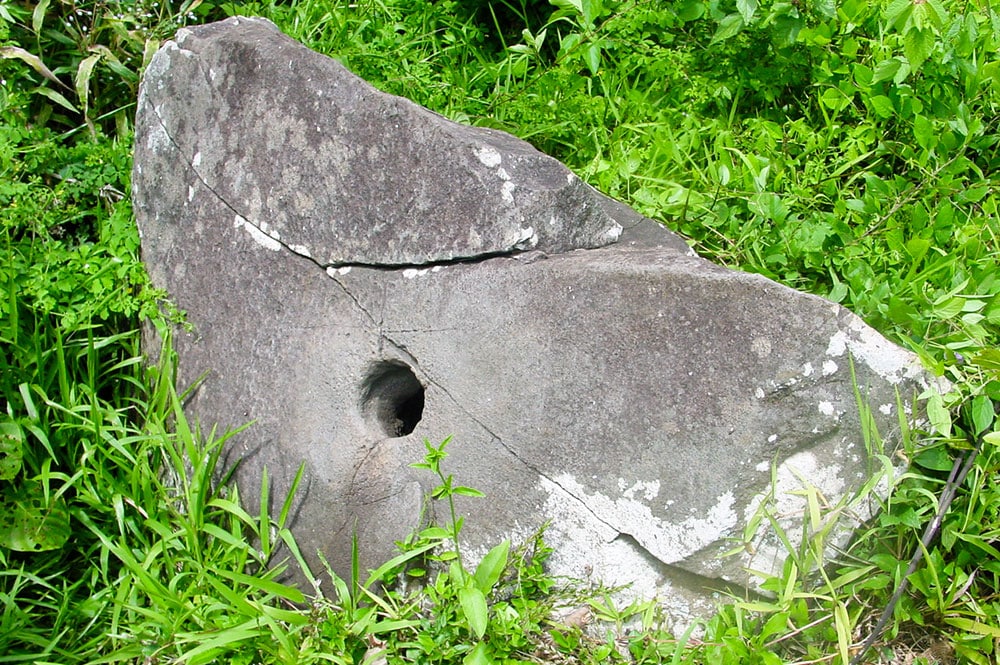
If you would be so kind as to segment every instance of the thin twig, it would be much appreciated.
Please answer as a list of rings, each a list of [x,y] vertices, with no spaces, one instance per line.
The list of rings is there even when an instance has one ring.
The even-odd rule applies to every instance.
[[[940,497],[938,509],[934,517],[925,529],[922,539],[911,558],[907,569],[894,593],[875,626],[856,654],[851,660],[849,665],[857,665],[881,635],[894,611],[896,605],[907,588],[909,576],[913,574],[940,528],[944,517],[963,482],[973,465],[982,447],[983,440],[981,436],[972,450],[967,453],[964,459],[960,458],[956,459]]]

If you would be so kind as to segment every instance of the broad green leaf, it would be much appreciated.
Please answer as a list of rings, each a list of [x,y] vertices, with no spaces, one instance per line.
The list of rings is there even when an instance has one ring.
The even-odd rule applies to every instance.
[[[927,400],[926,412],[934,431],[945,437],[950,437],[951,433],[951,414],[944,406],[942,395],[936,393],[932,393]]]
[[[718,181],[720,185],[725,186],[730,182],[731,174],[729,168],[725,164],[721,164],[718,168]]]
[[[970,406],[970,413],[973,424],[974,434],[977,435],[987,430],[992,424],[995,418],[995,413],[993,404],[989,397],[982,395],[978,395],[972,399]]]
[[[969,187],[961,192],[957,193],[959,195],[959,202],[966,203],[977,203],[987,196],[993,188],[993,185],[983,184]]]
[[[488,610],[484,594],[476,587],[471,586],[460,589],[459,593],[459,599],[462,610],[468,624],[474,635],[480,640],[485,633],[488,623]]]
[[[473,650],[469,652],[463,660],[463,665],[493,665],[494,661],[490,656],[486,643],[480,642]]]
[[[958,297],[952,297],[933,303],[933,311],[936,316],[945,319],[953,318],[962,312],[965,303],[963,299]]]
[[[919,70],[921,66],[933,50],[935,42],[935,34],[929,29],[918,29],[914,28],[907,31],[904,35],[904,52],[912,70],[915,72]]]
[[[830,301],[841,303],[848,294],[848,288],[846,284],[838,279],[836,275],[831,270],[832,281],[833,285],[827,297]]]
[[[688,22],[696,20],[702,17],[705,13],[705,3],[701,0],[687,0],[676,9],[678,18],[684,22]]]
[[[830,19],[836,16],[836,0],[816,0],[811,5],[812,9],[819,13],[824,17]]]
[[[954,465],[954,461],[943,447],[935,446],[922,451],[915,456],[913,461],[919,466],[929,470],[940,471],[948,471]]]
[[[788,216],[788,210],[780,196],[772,192],[761,192],[748,201],[748,206],[751,212],[762,218],[779,223],[783,222]]]
[[[884,81],[893,79],[896,74],[899,70],[901,65],[901,61],[895,58],[892,58],[882,61],[877,64],[875,68],[872,83],[878,83]]]
[[[714,44],[731,38],[740,32],[745,26],[742,16],[738,13],[726,15],[719,23],[719,26],[710,43]]]
[[[923,16],[923,18],[931,24],[938,31],[944,30],[945,26],[949,19],[949,14],[940,0],[923,0],[923,2],[917,3],[918,5],[915,9],[915,13],[920,12]]]
[[[914,0],[892,0],[886,8],[884,16],[887,22],[893,24],[897,31],[903,32],[913,12]]]
[[[1000,431],[996,431],[985,435],[984,434],[983,441],[991,445],[1000,447]]]
[[[870,87],[874,78],[874,73],[872,69],[864,64],[859,63],[854,65],[852,69],[855,83],[859,88],[866,89]]]
[[[758,8],[758,0],[736,0],[736,7],[745,25],[751,24],[754,16]]]
[[[578,33],[571,33],[560,39],[560,45],[557,57],[561,59],[565,57],[575,49],[582,42],[582,35]]]
[[[913,128],[914,136],[918,144],[926,150],[930,150],[934,148],[939,141],[932,122],[922,115],[916,115],[913,120]]]
[[[2,422],[0,426],[0,480],[10,480],[16,477],[21,468],[23,459],[23,432],[16,422]]]
[[[576,13],[582,17],[584,13],[583,8],[583,0],[549,0],[551,4],[559,9]]]
[[[25,483],[16,491],[0,496],[0,546],[17,551],[30,552],[58,549],[64,545],[70,536],[70,516],[64,501],[60,498],[52,497],[46,502],[42,485],[34,480]]]
[[[491,549],[477,567],[474,576],[477,588],[484,594],[488,594],[499,579],[506,566],[510,547],[510,541],[504,541]]]
[[[840,111],[850,104],[851,98],[847,97],[843,92],[836,88],[830,87],[825,90],[821,96],[821,100],[825,106],[835,111]]]
[[[888,118],[893,116],[894,110],[891,100],[887,97],[883,95],[877,95],[870,98],[869,101],[875,114],[882,118]]]
[[[914,236],[905,243],[906,252],[910,255],[914,262],[918,262],[922,260],[931,246],[931,241],[925,238]]]

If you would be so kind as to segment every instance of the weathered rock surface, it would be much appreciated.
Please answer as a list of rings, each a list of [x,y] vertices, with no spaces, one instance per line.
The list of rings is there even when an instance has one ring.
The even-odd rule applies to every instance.
[[[423,441],[454,435],[446,470],[489,498],[461,500],[467,545],[480,551],[504,538],[527,536],[548,519],[556,571],[658,593],[678,620],[704,610],[708,586],[754,584],[746,566],[762,571],[781,564],[778,544],[761,531],[754,553],[719,559],[772,490],[794,524],[802,506],[791,492],[810,482],[831,502],[851,496],[870,475],[850,369],[889,446],[895,439],[900,395],[904,409],[926,379],[914,356],[892,345],[845,309],[756,276],[725,270],[693,255],[675,235],[587,187],[560,165],[506,134],[459,126],[407,102],[375,91],[333,61],[295,44],[264,20],[234,19],[183,32],[157,52],[143,82],[137,122],[134,197],[149,272],[187,314],[196,331],[177,340],[182,381],[210,372],[190,407],[205,424],[257,423],[236,439],[244,491],[254,491],[265,464],[278,497],[304,461],[307,487],[299,496],[294,532],[307,556],[320,548],[341,573],[347,569],[353,531],[370,565],[393,554],[393,545],[419,524],[432,477],[407,465],[423,458]]]
[[[264,236],[325,265],[411,265],[532,249],[556,251],[607,244],[616,240],[622,228],[604,208],[601,198],[557,161],[505,133],[455,124],[406,100],[376,91],[335,61],[282,37],[272,24],[251,18],[181,32],[148,67],[144,92],[145,148],[153,151],[169,142],[205,185]],[[450,187],[448,196],[441,196],[442,182]]]

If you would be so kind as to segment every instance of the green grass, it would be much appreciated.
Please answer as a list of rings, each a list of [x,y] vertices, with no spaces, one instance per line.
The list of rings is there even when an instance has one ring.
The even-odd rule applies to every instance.
[[[953,461],[982,446],[873,649],[862,662],[888,662],[910,656],[989,664],[1000,657],[1000,496],[996,405],[1000,400],[1000,217],[997,210],[1000,163],[1000,14],[986,2],[947,0],[821,0],[814,2],[651,0],[477,0],[248,3],[86,1],[0,5],[0,198],[4,260],[0,269],[0,502],[0,662],[210,662],[457,663],[518,662],[763,663],[844,662],[852,658],[898,587],[927,525],[934,521]],[[779,531],[770,506],[762,505],[754,523],[772,525],[789,555],[783,571],[764,580],[770,598],[736,598],[692,633],[670,635],[652,602],[616,608],[603,590],[589,591],[546,576],[543,538],[519,548],[500,543],[485,563],[470,571],[452,543],[458,524],[439,525],[414,535],[395,560],[318,591],[282,585],[275,564],[301,566],[284,508],[274,515],[243,502],[218,463],[229,433],[205,432],[185,420],[169,347],[147,368],[140,348],[139,321],[164,329],[180,317],[144,275],[129,200],[131,120],[141,67],[177,26],[238,14],[263,14],[306,45],[336,57],[365,79],[459,121],[511,131],[558,158],[598,188],[671,227],[712,260],[839,301],[954,383],[951,394],[925,397],[931,431],[908,433],[900,454],[910,465],[894,478],[890,460],[878,460],[892,491],[846,552],[830,553],[832,517],[850,517],[854,504],[829,505],[807,485],[801,534]],[[442,446],[430,448],[422,464],[452,491]],[[411,582],[387,592],[382,583],[396,578]],[[581,616],[602,620],[584,631]],[[857,500],[876,500],[868,487]]]

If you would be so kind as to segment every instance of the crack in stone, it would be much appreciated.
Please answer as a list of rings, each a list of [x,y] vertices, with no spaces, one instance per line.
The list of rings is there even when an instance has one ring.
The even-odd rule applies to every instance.
[[[523,458],[500,437],[456,399],[445,387],[436,381],[422,368],[417,360],[405,347],[383,333],[382,337],[390,344],[416,368],[456,406],[514,458],[534,473],[555,485],[578,502],[597,520],[621,535],[621,530],[601,517],[582,499],[567,489],[560,483]]]
[[[358,309],[368,318],[372,325],[381,330],[381,322],[375,319],[374,315],[363,305],[357,296],[344,284],[336,277],[328,274],[329,278],[350,298]]]
[[[458,265],[480,263],[499,258],[517,258],[523,256],[531,256],[538,261],[540,250],[526,249],[521,249],[516,247],[466,256],[459,255],[450,258],[421,262],[383,263],[345,262],[332,262],[321,267],[333,269],[350,268],[362,268],[389,272],[407,269],[414,269],[423,270],[438,267],[446,267]]]
[[[394,333],[411,334],[415,333],[420,334],[426,334],[444,332],[453,332],[465,329],[458,327],[451,327],[449,328],[433,328],[425,329],[421,328],[405,329],[393,329],[383,331],[386,333]]]
[[[349,504],[352,507],[367,507],[393,498],[402,494],[405,490],[405,488],[401,488],[388,494],[368,500]]]
[[[152,110],[154,116],[167,138],[184,160],[187,165],[200,183],[223,205],[247,224],[251,225],[259,232],[279,245],[292,254],[306,259],[318,267],[325,269],[324,266],[307,254],[297,251],[285,242],[266,232],[248,216],[241,212],[209,184],[194,164],[192,159],[188,158],[184,151],[171,134],[166,124],[154,106]]]
[[[348,484],[348,490],[349,496],[352,495],[357,481],[357,477],[364,467],[365,463],[370,459],[383,441],[380,440],[371,445],[364,453],[362,457],[354,467],[350,482]]]
[[[666,563],[645,547],[632,533],[620,532],[615,539],[624,542],[634,549],[653,566],[662,570],[673,580],[694,591],[708,589],[737,597],[749,597],[756,600],[768,600],[765,596],[741,584],[716,577],[696,573],[675,564]]]
[[[506,249],[466,256],[456,256],[446,259],[421,262],[383,263],[370,263],[346,261],[323,263],[306,253],[266,231],[248,215],[244,214],[224,197],[207,181],[171,134],[159,113],[154,106],[152,112],[165,135],[198,180],[222,204],[246,223],[290,253],[306,260],[323,270],[332,270],[357,268],[391,272],[408,269],[422,270],[443,267],[484,262],[499,258],[517,258],[523,255],[529,259],[527,263],[549,256],[539,250],[520,248],[516,246]]]

